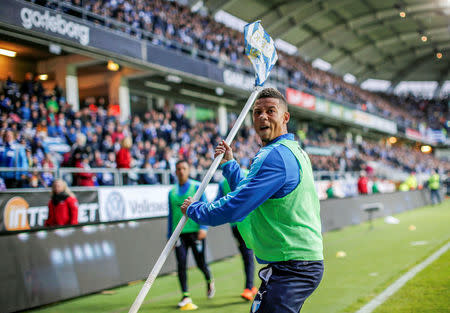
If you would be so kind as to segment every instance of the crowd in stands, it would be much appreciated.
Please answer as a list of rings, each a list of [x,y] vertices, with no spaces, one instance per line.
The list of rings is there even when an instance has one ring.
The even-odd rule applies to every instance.
[[[54,177],[51,170],[58,166],[74,167],[82,169],[99,168],[142,168],[149,171],[133,179],[125,177],[128,183],[158,183],[158,178],[151,170],[156,169],[168,169],[174,172],[175,162],[181,158],[189,160],[194,170],[199,175],[211,165],[215,146],[219,140],[218,127],[215,121],[198,122],[194,129],[179,107],[147,111],[142,117],[134,116],[131,121],[124,124],[120,123],[116,116],[108,115],[106,108],[100,105],[94,110],[88,106],[75,113],[57,90],[44,90],[40,82],[34,80],[29,72],[23,83],[19,85],[10,77],[5,81],[0,83],[0,108],[1,114],[0,137],[0,167],[19,167],[25,170],[12,172],[2,172],[1,176],[8,187],[49,187]],[[249,127],[244,127],[237,136],[234,145],[239,151],[236,155],[244,165],[248,166],[251,156],[257,148],[254,133]],[[97,174],[87,171],[72,175],[72,184],[81,186],[110,185],[114,183],[112,175],[107,173]],[[58,142],[72,148],[66,153],[53,153],[47,143],[49,138],[57,138]],[[26,168],[40,168],[40,172],[27,172]]]
[[[102,24],[140,37],[144,36],[142,30],[151,34],[150,40],[155,44],[175,48],[174,43],[188,47],[191,54],[201,50],[207,54],[209,59],[244,66],[250,66],[248,59],[243,56],[243,34],[216,21],[209,15],[192,12],[189,7],[174,1],[156,0],[66,0],[64,2],[96,14],[86,17],[93,22]],[[292,87],[305,90],[324,97],[333,99],[350,106],[396,121],[399,126],[417,128],[424,123],[435,129],[447,128],[446,119],[448,115],[448,98],[432,101],[411,97],[400,97],[383,94],[376,94],[362,89],[358,86],[345,82],[343,78],[315,68],[298,55],[290,55],[279,51],[279,62],[277,68],[286,78]],[[30,0],[81,18],[80,12],[71,8],[61,7],[55,1],[41,0]],[[94,16],[110,18],[119,24],[111,23],[104,19],[98,19]]]
[[[128,122],[122,123],[113,115],[109,115],[105,107],[106,103],[103,98],[98,99],[97,106],[86,106],[79,111],[74,112],[63,96],[63,91],[57,86],[52,90],[45,90],[39,80],[35,78],[28,72],[23,82],[19,84],[11,77],[0,83],[0,167],[17,167],[22,169],[12,172],[1,172],[0,176],[7,187],[50,187],[54,178],[54,169],[60,167],[74,167],[88,170],[92,168],[115,168],[126,169],[135,168],[146,169],[142,173],[124,176],[124,184],[151,184],[160,182],[154,171],[160,169],[174,171],[175,164],[178,159],[185,159],[189,161],[195,178],[199,178],[212,162],[215,147],[221,138],[216,121],[199,122],[192,128],[182,106],[164,107],[148,111],[141,116],[135,116]],[[426,155],[406,146],[386,146],[385,141],[375,142],[349,139],[333,128],[318,129],[311,125],[297,134],[304,148],[317,147],[333,151],[325,154],[310,153],[313,169],[317,171],[370,171],[368,165],[372,161],[380,162],[388,167],[398,168],[405,171],[428,172],[433,168],[441,167],[442,171],[449,170],[449,163],[441,163],[431,155]],[[251,127],[246,126],[241,128],[233,144],[236,158],[243,167],[249,167],[252,158],[259,147],[257,136]],[[114,185],[114,178],[111,173],[97,173],[80,171],[67,178],[75,186]],[[71,150],[62,153],[51,149],[50,142],[57,142]],[[29,171],[28,168],[39,169]],[[171,182],[175,181],[172,175]]]
[[[425,154],[413,146],[405,145],[391,145],[384,140],[377,141],[359,138],[346,138],[343,133],[339,133],[336,129],[331,127],[319,130],[315,129],[312,124],[302,141],[304,147],[318,147],[331,149],[331,155],[310,155],[313,169],[317,171],[349,171],[354,172],[365,170],[370,174],[374,170],[370,168],[369,164],[376,162],[381,166],[397,169],[408,173],[412,172],[429,174],[432,169],[440,168],[444,172],[450,170],[450,164],[447,162],[443,162],[429,154]]]

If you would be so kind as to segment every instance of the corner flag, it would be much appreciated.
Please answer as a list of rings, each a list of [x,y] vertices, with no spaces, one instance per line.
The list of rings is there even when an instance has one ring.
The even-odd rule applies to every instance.
[[[245,48],[245,53],[249,58],[254,68],[256,77],[255,86],[263,86],[271,70],[278,58],[273,39],[265,31],[259,21],[247,24],[244,28]]]

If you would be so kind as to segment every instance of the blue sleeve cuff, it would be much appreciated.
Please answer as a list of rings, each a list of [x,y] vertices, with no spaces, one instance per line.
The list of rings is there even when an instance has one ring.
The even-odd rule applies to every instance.
[[[208,215],[203,213],[207,208],[207,204],[203,202],[199,201],[195,202],[194,202],[187,208],[186,213],[187,216],[198,224],[202,226],[207,225],[211,225],[209,222]]]
[[[229,164],[237,161],[235,159],[231,159],[233,160],[230,160],[224,163],[220,166],[221,169],[225,169],[223,168],[225,167]]]

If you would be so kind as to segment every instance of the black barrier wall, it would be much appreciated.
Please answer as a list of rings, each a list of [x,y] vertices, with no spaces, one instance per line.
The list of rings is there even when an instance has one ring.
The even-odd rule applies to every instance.
[[[0,259],[0,312],[13,312],[83,295],[124,284],[130,281],[146,278],[166,242],[167,223],[166,218],[156,218],[148,220],[132,221],[80,226],[50,230],[30,231],[0,236],[0,249],[5,252]],[[386,216],[419,207],[429,203],[427,191],[415,191],[410,192],[372,195],[347,199],[336,199],[321,201],[321,209],[323,232],[367,221],[367,213],[361,209],[365,205],[376,203],[384,208],[376,213],[376,217]],[[237,254],[237,250],[228,224],[208,230],[208,261],[213,261]],[[167,273],[175,270],[175,257],[171,255],[160,273]],[[174,285],[174,292],[178,289]]]
[[[325,232],[337,229],[354,224],[359,224],[368,220],[368,213],[364,211],[364,207],[377,206],[381,203],[381,209],[375,212],[373,216],[375,218],[396,214],[408,210],[423,206],[430,203],[427,189],[422,191],[400,192],[385,194],[379,194],[348,198],[338,199],[332,199],[321,201],[321,211],[322,231]]]
[[[164,217],[145,221],[108,224],[88,225],[80,227],[72,227],[46,231],[28,232],[14,235],[0,236],[0,250],[9,251],[0,258],[2,269],[0,273],[0,312],[12,312],[79,296],[121,285],[130,281],[145,278],[155,263],[166,242],[167,222]],[[210,232],[208,239],[208,260],[212,261],[236,254],[237,250],[228,226],[221,226]],[[163,274],[175,271],[175,258],[172,252],[161,272]]]

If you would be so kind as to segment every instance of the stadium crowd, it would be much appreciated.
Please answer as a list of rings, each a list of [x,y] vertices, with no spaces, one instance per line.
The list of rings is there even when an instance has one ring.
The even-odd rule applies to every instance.
[[[74,8],[80,7],[94,14],[86,17],[93,22],[151,40],[154,44],[179,49],[180,45],[187,48],[180,48],[188,53],[204,56],[215,62],[227,62],[234,65],[250,67],[249,61],[242,56],[244,44],[242,34],[216,21],[209,15],[192,12],[190,8],[176,1],[156,0],[64,0],[72,7],[60,6],[56,1],[42,0],[30,0],[34,2],[81,18],[81,13]],[[358,86],[345,82],[343,78],[316,68],[297,55],[289,55],[279,50],[279,62],[277,68],[284,75],[291,86],[321,96],[335,100],[349,106],[393,120],[402,128],[412,127],[417,129],[421,126],[426,125],[435,129],[439,129],[449,127],[445,124],[448,113],[448,97],[438,100],[427,100],[410,96],[400,97],[383,94],[376,94],[362,89]]]
[[[20,85],[11,77],[0,83],[0,107],[1,113],[0,136],[0,167],[21,167],[24,171],[2,172],[0,176],[8,188],[15,187],[49,187],[55,178],[52,169],[59,167],[74,167],[82,169],[99,168],[146,169],[145,173],[127,176],[125,183],[132,184],[140,183],[151,184],[160,182],[153,170],[168,169],[173,174],[176,160],[182,158],[188,160],[197,179],[211,165],[214,149],[220,138],[216,121],[198,122],[193,129],[183,110],[183,106],[167,107],[146,112],[142,117],[136,116],[126,123],[120,123],[116,116],[108,113],[105,100],[101,98],[97,99],[97,105],[84,107],[80,111],[74,112],[63,96],[63,91],[57,86],[52,90],[44,89],[40,81],[28,73]],[[317,171],[326,171],[337,172],[367,170],[369,162],[380,162],[386,166],[397,168],[405,171],[428,172],[433,168],[449,169],[449,163],[441,163],[431,155],[425,155],[406,146],[387,146],[385,141],[376,142],[361,140],[354,142],[333,128],[320,128],[310,125],[297,134],[304,148],[321,148],[320,152],[310,152],[313,169]],[[242,128],[234,142],[235,156],[243,167],[248,167],[254,154],[259,148],[257,136],[252,128],[247,126]],[[72,185],[87,186],[115,184],[112,173],[94,173],[87,171],[72,175]],[[64,153],[55,151],[51,146],[55,142],[68,148]],[[41,171],[27,171],[28,168],[37,168]]]

